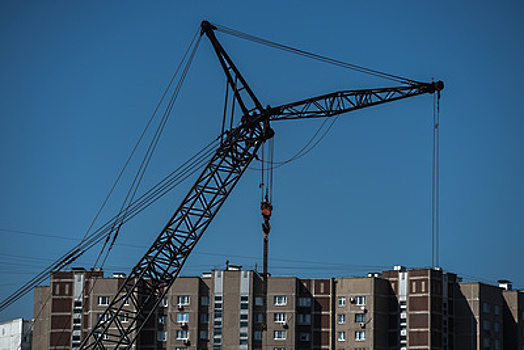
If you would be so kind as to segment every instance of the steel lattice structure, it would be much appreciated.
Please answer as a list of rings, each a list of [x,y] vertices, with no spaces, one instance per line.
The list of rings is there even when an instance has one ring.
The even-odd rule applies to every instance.
[[[251,89],[214,35],[215,28],[205,20],[202,24],[202,31],[210,40],[224,71],[237,103],[241,108],[243,115],[240,125],[228,132],[209,162],[180,205],[150,248],[129,274],[103,314],[82,343],[81,349],[129,349],[139,338],[140,332],[178,276],[185,262],[199,240],[265,141],[273,137],[274,133],[270,126],[270,121],[306,118],[329,117],[384,103],[442,90],[443,86],[442,82],[412,84],[400,87],[346,91],[341,91],[280,106],[263,108]],[[127,313],[127,322],[123,323],[120,316]]]

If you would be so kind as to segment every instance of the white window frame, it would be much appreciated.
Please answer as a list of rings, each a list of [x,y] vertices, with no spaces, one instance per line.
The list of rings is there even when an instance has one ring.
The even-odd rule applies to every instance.
[[[365,324],[366,320],[366,314],[364,313],[356,313],[355,316],[355,323],[359,323],[364,322]]]
[[[167,297],[163,297],[161,301],[159,306],[162,307],[168,307],[169,303],[169,298]]]
[[[346,297],[338,297],[337,300],[337,304],[339,307],[343,307],[346,306]]]
[[[109,320],[110,319],[110,315],[109,313],[103,314],[104,313],[100,313],[98,314],[97,315],[97,321],[101,321],[105,322]]]
[[[346,322],[346,314],[338,314],[337,317],[337,323],[340,324],[345,324]]]
[[[182,306],[189,306],[190,304],[190,296],[188,295],[181,295],[177,296],[177,305]]]
[[[125,323],[129,321],[129,317],[128,313],[121,313],[120,316],[120,321],[123,323]]]
[[[98,300],[97,298],[98,304],[100,306],[105,306],[109,305],[109,296],[98,296]]]
[[[283,295],[279,295],[274,297],[274,305],[277,306],[282,306],[287,305],[287,296]]]
[[[355,304],[360,306],[365,305],[366,305],[367,300],[366,296],[356,296],[355,299]]]
[[[346,332],[344,331],[338,331],[337,334],[337,341],[341,342],[345,342],[346,340]]]
[[[287,331],[283,330],[274,330],[274,340],[286,340],[287,338]]]
[[[177,322],[180,323],[188,323],[189,321],[189,313],[177,313]]]
[[[274,313],[274,322],[277,323],[286,323],[287,317],[286,318],[286,313]]]
[[[179,340],[185,340],[189,339],[189,334],[188,330],[176,330],[176,339]]]
[[[366,331],[358,330],[359,331],[355,331],[355,341],[365,341],[366,339]]]

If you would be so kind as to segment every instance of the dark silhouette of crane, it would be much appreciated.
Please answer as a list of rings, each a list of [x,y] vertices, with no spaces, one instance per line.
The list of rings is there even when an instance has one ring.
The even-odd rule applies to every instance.
[[[262,105],[214,34],[217,27],[204,20],[201,25],[201,35],[207,35],[227,78],[228,84],[243,115],[240,124],[227,132],[211,159],[160,234],[146,253],[134,267],[110,302],[107,308],[82,343],[81,349],[130,348],[137,340],[142,329],[175,281],[191,252],[257,153],[262,144],[274,136],[274,132],[270,126],[271,122],[290,119],[321,118],[331,117],[357,110],[385,103],[425,94],[440,92],[444,86],[442,82],[423,83],[410,80],[407,84],[397,87],[339,91],[275,107]],[[122,322],[122,314],[127,314],[126,322]]]

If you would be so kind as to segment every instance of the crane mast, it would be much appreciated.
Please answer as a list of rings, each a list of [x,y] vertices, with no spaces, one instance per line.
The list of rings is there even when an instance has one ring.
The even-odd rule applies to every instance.
[[[341,91],[275,107],[264,108],[214,34],[215,27],[205,20],[201,26],[201,35],[205,35],[209,38],[243,115],[238,126],[226,132],[223,139],[210,160],[181,203],[147,252],[133,268],[106,309],[81,344],[81,349],[129,349],[139,339],[140,333],[180,273],[181,269],[197,243],[219,210],[254,158],[263,143],[275,135],[270,126],[270,122],[291,119],[330,117],[376,105],[442,90],[444,83],[415,83],[404,86],[375,89]],[[122,322],[122,314],[126,314],[126,322]]]

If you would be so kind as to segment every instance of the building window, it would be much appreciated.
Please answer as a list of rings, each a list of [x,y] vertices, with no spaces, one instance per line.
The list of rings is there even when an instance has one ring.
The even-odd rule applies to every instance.
[[[284,313],[274,313],[274,322],[281,323],[285,323],[286,321],[286,314]]]
[[[356,304],[357,305],[366,305],[366,296],[358,296],[355,298]]]
[[[185,323],[189,322],[189,313],[177,313],[177,322],[180,323]]]
[[[157,334],[157,340],[160,341],[166,341],[166,331],[158,331]]]
[[[263,332],[261,331],[255,331],[254,334],[254,339],[257,340],[262,340],[263,338]]]
[[[287,296],[275,296],[274,299],[274,305],[279,306],[286,305],[287,303]]]
[[[110,314],[108,313],[104,314],[101,313],[97,314],[97,321],[101,321],[104,322],[109,320],[110,318]]]
[[[343,331],[339,331],[341,332],[337,332],[337,340],[342,342],[346,340],[346,333]]]
[[[306,332],[300,332],[299,335],[299,341],[303,341],[306,342],[310,341],[310,333]]]
[[[359,323],[364,322],[366,322],[366,314],[362,314],[364,313],[360,314],[355,314],[355,322]]]
[[[282,347],[277,347],[273,348],[273,350],[286,350],[286,348]]]
[[[176,333],[176,339],[181,340],[185,340],[189,338],[188,331],[186,330],[177,330]]]
[[[499,332],[500,330],[500,324],[496,322],[495,324],[494,322],[494,330],[495,332]]]
[[[498,350],[500,349],[500,340],[495,340],[495,349]]]
[[[255,323],[263,323],[263,314],[258,313],[254,315],[254,319]]]
[[[300,297],[298,300],[298,306],[301,307],[310,307],[311,305],[311,298],[309,297]]]
[[[483,312],[489,313],[490,312],[490,308],[488,304],[487,303],[483,303]]]
[[[337,323],[340,324],[345,324],[346,322],[346,315],[344,314],[338,314],[337,317]]]
[[[201,301],[201,305],[204,306],[208,306],[210,303],[210,298],[207,296],[202,296],[200,300]]]
[[[123,305],[125,306],[129,306],[130,304],[129,299],[126,297],[123,301]]]
[[[355,341],[365,341],[366,339],[366,332],[364,331],[355,331]]]
[[[159,315],[158,319],[158,323],[161,324],[165,324],[166,322],[167,316],[165,315]]]
[[[176,350],[187,350],[187,348],[185,347],[176,347]]]
[[[490,339],[488,338],[484,338],[483,344],[485,348],[489,348],[490,346]]]
[[[241,303],[240,307],[242,311],[243,310],[248,310],[249,308],[249,304],[247,303]]]
[[[240,299],[241,302],[248,302],[249,300],[249,296],[241,296]]]
[[[303,325],[310,325],[311,323],[311,315],[309,314],[298,314],[298,324]]]
[[[107,296],[99,296],[98,299],[98,305],[109,305],[109,297]]]
[[[275,330],[274,333],[274,339],[277,340],[285,340],[287,336],[287,332],[283,330]]]
[[[200,339],[205,340],[207,340],[209,337],[209,332],[206,330],[201,330],[200,333]]]
[[[244,339],[248,338],[248,333],[246,332],[240,332],[239,335],[239,337]]]
[[[159,306],[162,307],[167,307],[168,305],[168,297],[163,297],[161,301]]]
[[[128,322],[129,318],[127,313],[122,313],[120,316],[120,321],[124,323],[127,322]]]
[[[484,330],[490,330],[490,322],[486,320],[483,321],[483,326]]]
[[[255,305],[258,306],[263,306],[263,298],[261,297],[255,297]]]
[[[500,313],[500,307],[497,305],[495,305],[494,308],[494,313],[495,315],[499,315]]]
[[[190,303],[190,297],[186,295],[182,295],[184,296],[178,296],[177,299],[177,305],[182,306],[188,306]]]
[[[346,298],[344,297],[338,297],[338,299],[337,303],[339,307],[342,307],[346,305]]]

